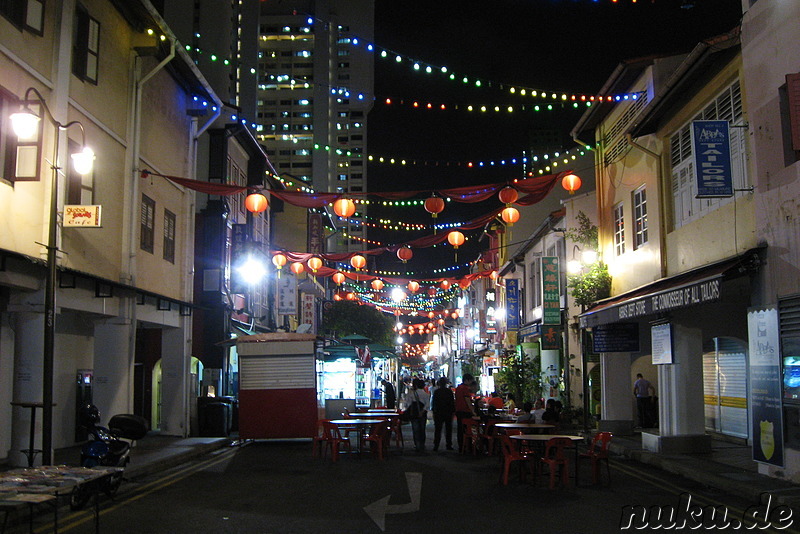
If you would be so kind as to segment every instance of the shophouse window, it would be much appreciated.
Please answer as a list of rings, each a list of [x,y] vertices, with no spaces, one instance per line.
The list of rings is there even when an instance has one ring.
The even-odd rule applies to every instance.
[[[145,251],[153,253],[154,249],[154,230],[155,210],[156,204],[154,200],[143,194],[142,197],[140,219],[140,248]]]
[[[678,228],[709,213],[732,201],[734,197],[707,199],[697,199],[697,188],[692,150],[690,119],[670,137],[670,149],[673,204],[673,227]],[[724,120],[729,121],[732,174],[734,189],[744,189],[749,187],[749,178],[747,174],[746,153],[747,129],[742,127],[744,123],[740,86],[738,80],[719,94],[699,113],[691,120]]]
[[[621,255],[625,253],[624,224],[624,211],[623,204],[619,203],[613,208],[614,220],[614,243],[616,255]]]
[[[90,83],[97,84],[98,78],[99,49],[100,35],[100,24],[98,20],[90,16],[84,7],[79,5],[76,9],[75,24],[73,36],[73,46],[72,71],[75,76]]]
[[[175,264],[175,245],[176,223],[176,218],[175,214],[165,209],[164,214],[164,236],[163,259],[171,263]]]
[[[786,84],[779,89],[782,125],[784,144],[784,165],[788,166],[800,160],[800,73],[786,75]]]
[[[14,25],[20,29],[24,29],[39,35],[43,35],[44,5],[44,0],[0,0],[0,14],[10,21]]]
[[[636,190],[633,194],[634,226],[634,248],[637,249],[648,242],[647,208],[646,197],[646,190],[644,186]]]
[[[0,130],[0,177],[8,182],[31,181],[38,181],[40,177],[40,158],[42,142],[42,127],[38,128],[36,132],[29,138],[19,138],[11,128],[9,116],[20,109],[20,100],[13,94],[0,88],[0,118],[2,126]],[[34,113],[40,113],[40,105],[31,102],[28,106]]]
[[[89,205],[93,204],[93,192],[94,171],[81,175],[74,170],[73,165],[69,165],[64,167],[67,174],[67,182],[66,186],[67,192],[67,203],[75,205]],[[81,146],[76,142],[69,139],[69,154],[74,154],[80,152]]]

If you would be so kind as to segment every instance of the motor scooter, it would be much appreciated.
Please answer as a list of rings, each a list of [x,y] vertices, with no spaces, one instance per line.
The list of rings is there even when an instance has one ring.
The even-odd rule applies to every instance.
[[[130,450],[135,440],[143,438],[147,432],[147,423],[144,418],[130,414],[117,414],[110,419],[108,428],[99,425],[100,419],[100,413],[95,405],[85,405],[80,412],[80,423],[88,432],[89,440],[82,446],[80,465],[88,468],[101,467],[116,467],[121,468],[109,477],[104,479],[102,489],[109,497],[113,497],[117,492],[124,478],[124,468],[130,460]],[[73,510],[81,509],[88,501],[95,489],[89,485],[83,484],[75,487],[71,495],[70,505]]]

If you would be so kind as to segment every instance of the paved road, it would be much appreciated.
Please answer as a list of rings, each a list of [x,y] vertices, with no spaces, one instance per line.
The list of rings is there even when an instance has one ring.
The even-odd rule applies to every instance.
[[[224,451],[150,479],[126,483],[115,502],[104,501],[100,520],[103,533],[352,533],[381,534],[383,527],[387,533],[482,532],[592,533],[631,531],[646,525],[635,521],[628,530],[619,528],[626,522],[625,506],[640,505],[647,507],[649,526],[656,525],[653,510],[684,507],[686,497],[692,495],[692,504],[726,507],[729,520],[741,519],[745,509],[756,504],[702,488],[681,478],[623,459],[612,463],[612,484],[606,487],[588,486],[548,489],[545,478],[539,478],[536,485],[518,481],[515,469],[509,486],[499,484],[500,463],[497,457],[465,457],[449,451],[418,455],[409,450],[393,453],[384,463],[368,456],[343,458],[335,464],[326,459],[311,459],[309,443],[256,442],[240,448]],[[62,516],[60,532],[89,533],[95,528],[87,512]],[[792,527],[781,532],[798,531],[800,514],[791,517]],[[582,465],[583,484],[590,482],[588,464]],[[778,522],[773,505],[773,526],[786,525]]]

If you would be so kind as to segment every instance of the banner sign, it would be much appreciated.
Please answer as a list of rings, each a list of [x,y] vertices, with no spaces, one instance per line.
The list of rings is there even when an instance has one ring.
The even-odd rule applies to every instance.
[[[638,323],[609,323],[611,324],[598,325],[592,329],[593,353],[599,353],[632,352],[640,352],[639,327]]]
[[[732,170],[730,154],[730,135],[728,122],[720,120],[702,120],[692,122],[692,143],[695,159],[695,170],[697,182],[697,198],[708,198],[729,197],[733,196],[733,187]]]
[[[651,339],[652,361],[652,365],[669,364],[673,364],[672,345],[672,333],[671,324],[667,323],[651,326]]]
[[[308,218],[308,233],[307,237],[308,247],[308,252],[315,254],[320,254],[324,252],[324,229],[323,225],[322,214],[318,213],[309,213]]]
[[[280,315],[296,315],[298,311],[297,306],[297,280],[294,276],[286,274],[277,280],[277,313]]]
[[[101,227],[101,205],[65,205],[63,215],[63,227]]]
[[[310,333],[316,333],[316,308],[315,304],[316,296],[312,293],[301,293],[301,324],[308,324],[311,326]]]
[[[519,280],[515,279],[508,279],[506,282],[506,312],[507,330],[517,330],[519,327],[519,317],[520,313],[519,300]]]
[[[560,275],[558,261],[558,257],[541,257],[541,264],[542,296],[542,306],[543,312],[542,323],[549,325],[561,325],[560,295],[559,281]]]
[[[781,369],[779,337],[779,317],[777,308],[768,308],[758,309],[752,308],[748,311],[749,363],[750,387],[751,392],[750,399],[752,417],[753,461],[784,467],[783,417],[781,391]]]

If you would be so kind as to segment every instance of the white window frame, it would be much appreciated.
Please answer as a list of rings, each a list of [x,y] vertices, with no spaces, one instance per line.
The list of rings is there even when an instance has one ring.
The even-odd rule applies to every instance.
[[[620,202],[613,207],[614,231],[614,245],[615,253],[618,257],[625,253],[625,233],[624,210],[624,203]]]
[[[641,186],[632,193],[634,244],[634,250],[638,249],[648,242],[647,204],[646,190],[646,186]]]

